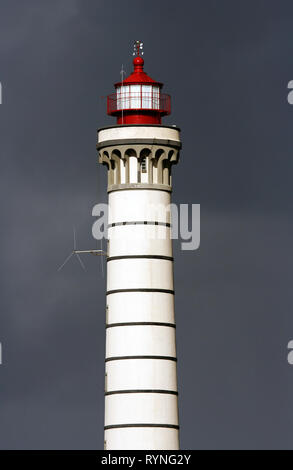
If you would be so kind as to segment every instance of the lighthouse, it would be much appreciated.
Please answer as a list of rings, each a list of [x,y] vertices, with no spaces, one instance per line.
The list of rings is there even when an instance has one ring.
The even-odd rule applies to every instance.
[[[117,119],[114,125],[98,129],[97,149],[100,163],[107,167],[108,183],[108,239],[107,262],[106,323],[105,406],[104,446],[106,450],[120,449],[135,450],[179,450],[177,363],[175,333],[173,263],[171,230],[172,224],[170,207],[172,187],[172,168],[178,162],[181,145],[179,127],[162,125],[162,117],[171,114],[171,97],[162,92],[163,84],[152,79],[144,70],[144,62],[141,41],[135,41],[134,47],[133,72],[126,78],[122,77],[120,82],[115,84],[115,92],[107,97],[107,113]]]

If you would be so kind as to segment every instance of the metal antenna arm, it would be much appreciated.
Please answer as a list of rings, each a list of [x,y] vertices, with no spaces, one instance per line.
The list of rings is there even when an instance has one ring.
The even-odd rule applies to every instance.
[[[92,254],[98,256],[107,256],[107,253],[105,251],[101,250],[74,250],[73,253],[76,254]]]

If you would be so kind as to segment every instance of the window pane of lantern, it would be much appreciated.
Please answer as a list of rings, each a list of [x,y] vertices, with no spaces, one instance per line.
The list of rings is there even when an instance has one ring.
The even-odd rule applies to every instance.
[[[160,109],[160,91],[159,87],[153,87],[153,109]]]
[[[117,109],[121,109],[121,87],[117,87],[116,90],[116,96],[117,100],[116,107]]]
[[[152,107],[152,86],[148,85],[142,85],[142,108],[145,109],[151,109]]]
[[[130,108],[141,108],[141,86],[139,85],[131,85],[130,88]]]
[[[119,98],[117,93],[117,102],[119,99],[120,106],[121,104],[120,109],[129,109],[129,86],[121,86],[123,87],[119,87],[120,91],[120,95]]]

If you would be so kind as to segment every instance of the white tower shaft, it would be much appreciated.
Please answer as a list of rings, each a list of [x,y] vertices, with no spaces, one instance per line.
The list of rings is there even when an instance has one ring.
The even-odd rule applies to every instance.
[[[105,449],[129,449],[166,450],[179,448],[179,436],[174,305],[173,267],[170,210],[171,184],[171,166],[178,161],[180,145],[179,128],[150,125],[122,125],[98,130],[98,147],[101,163],[108,165],[108,181],[109,203],[106,326],[105,426]]]

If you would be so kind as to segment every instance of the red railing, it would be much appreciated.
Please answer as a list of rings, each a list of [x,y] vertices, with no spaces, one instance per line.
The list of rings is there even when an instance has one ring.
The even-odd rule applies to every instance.
[[[107,112],[109,115],[116,114],[121,111],[141,110],[152,111],[158,112],[163,115],[168,115],[171,111],[171,99],[170,95],[159,93],[154,94],[152,93],[128,93],[118,92],[107,96]]]

